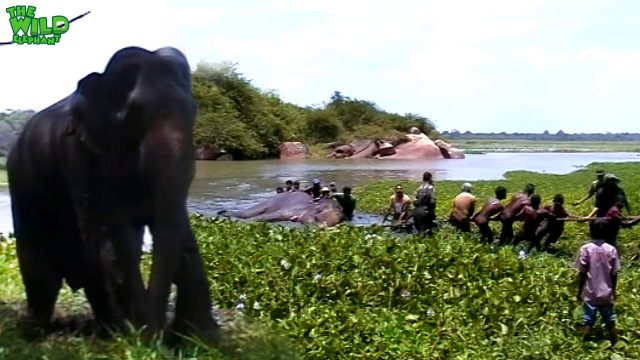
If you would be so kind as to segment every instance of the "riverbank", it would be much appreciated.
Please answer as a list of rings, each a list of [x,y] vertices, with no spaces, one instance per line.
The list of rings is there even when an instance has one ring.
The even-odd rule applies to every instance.
[[[557,152],[568,153],[591,152],[640,152],[640,142],[636,141],[560,141],[538,140],[491,139],[456,139],[450,141],[450,143],[464,150],[466,154],[475,153],[484,153],[499,152],[506,153],[521,152],[540,153]]]
[[[599,359],[640,357],[640,320],[637,316],[640,311],[640,269],[630,260],[640,245],[639,228],[623,229],[620,234],[623,269],[620,276],[616,310],[619,321],[620,341],[611,351],[603,352],[608,342],[582,344],[578,327],[580,308],[573,298],[575,273],[572,268],[575,252],[587,238],[586,225],[569,222],[554,255],[534,253],[524,260],[518,259],[518,249],[511,247],[498,248],[479,244],[477,234],[461,235],[446,226],[432,238],[409,236],[400,240],[379,227],[358,228],[342,225],[334,229],[295,229],[208,219],[192,215],[191,222],[200,245],[215,304],[223,309],[233,309],[241,293],[245,295],[245,318],[250,320],[246,327],[227,327],[227,344],[241,353],[198,349],[189,355],[204,359],[231,358],[237,359],[342,358],[397,358],[410,357],[436,359],[452,358],[521,359],[533,358],[560,359],[585,357]],[[61,334],[35,344],[27,343],[19,337],[15,323],[25,302],[13,244],[0,246],[0,349],[10,358],[39,358],[45,355],[51,359],[84,358],[122,359],[124,353],[129,358],[165,359],[173,356],[160,346],[144,347],[135,335],[118,335],[114,341]],[[564,193],[568,203],[585,195],[597,167],[620,176],[632,206],[637,206],[640,193],[640,163],[595,164],[563,176],[520,171],[506,173],[504,180],[474,181],[474,193],[482,200],[499,184],[506,186],[510,193],[520,190],[526,182],[535,183],[546,204],[556,192]],[[356,194],[362,211],[381,212],[396,180],[360,186]],[[59,301],[58,315],[86,314],[88,309],[81,293],[73,294],[65,289]],[[462,181],[437,181],[440,217],[445,215]],[[414,191],[419,182],[404,180],[408,192]],[[571,210],[583,214],[590,209],[586,204]]]

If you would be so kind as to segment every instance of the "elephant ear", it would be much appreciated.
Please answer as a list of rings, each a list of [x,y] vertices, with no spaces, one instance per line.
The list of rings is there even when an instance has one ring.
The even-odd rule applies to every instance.
[[[76,133],[81,125],[86,122],[88,117],[89,117],[88,108],[91,99],[97,95],[100,91],[102,79],[102,75],[98,73],[93,72],[79,81],[76,90],[71,97],[70,105],[71,119],[67,127],[67,134],[71,135]]]
[[[85,140],[92,135],[101,137],[103,130],[123,123],[129,117],[139,113],[133,99],[141,68],[140,64],[136,63],[122,65],[103,74],[91,73],[78,82],[77,88],[71,99],[71,108],[72,118],[67,129],[67,134],[73,134],[81,130],[81,135]]]

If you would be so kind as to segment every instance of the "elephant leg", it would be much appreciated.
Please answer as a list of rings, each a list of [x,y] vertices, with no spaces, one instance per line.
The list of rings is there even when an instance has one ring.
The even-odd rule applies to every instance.
[[[201,337],[206,341],[210,343],[216,343],[218,340],[218,326],[213,318],[211,314],[212,303],[208,284],[206,278],[203,262],[193,233],[190,230],[181,256],[179,269],[174,282],[177,287],[177,294],[175,318],[170,328],[175,332],[181,334],[194,334]]]
[[[117,270],[115,276],[117,277],[116,282],[115,294],[117,299],[118,306],[122,310],[124,317],[137,327],[143,326],[146,322],[144,314],[144,303],[145,289],[139,264],[142,253],[142,247],[144,228],[143,226],[131,226],[116,229],[114,233],[114,243],[116,258]]]
[[[28,321],[33,323],[36,326],[45,330],[49,327],[55,304],[60,289],[62,285],[62,277],[52,265],[51,261],[47,257],[48,254],[42,249],[35,249],[29,246],[19,245],[17,250],[21,273],[26,293],[28,308]]]
[[[115,280],[112,274],[115,262],[115,251],[112,243],[103,238],[93,241],[94,247],[89,252],[91,259],[90,258],[89,274],[85,279],[84,291],[92,309],[96,323],[101,327],[111,330],[121,329],[123,317],[122,310],[116,305],[114,292]]]
[[[14,227],[16,239],[16,250],[21,274],[26,293],[28,310],[27,322],[43,330],[49,327],[55,304],[62,282],[62,276],[56,267],[54,256],[47,247],[48,242],[58,240],[54,228],[55,221],[51,221],[47,208],[41,205],[37,199],[25,199],[12,192],[12,207]]]

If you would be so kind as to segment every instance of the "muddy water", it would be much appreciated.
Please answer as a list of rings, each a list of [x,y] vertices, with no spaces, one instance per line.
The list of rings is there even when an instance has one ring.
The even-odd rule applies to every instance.
[[[592,162],[640,161],[640,154],[636,153],[491,153],[487,154],[471,154],[462,160],[449,160],[441,159],[394,161],[390,160],[318,160],[288,161],[270,160],[231,162],[197,162],[196,177],[190,190],[189,209],[213,216],[220,210],[230,210],[243,209],[271,196],[275,191],[276,187],[281,185],[288,179],[298,179],[304,187],[314,178],[319,178],[324,183],[335,181],[339,187],[347,185],[354,187],[373,181],[383,179],[420,179],[423,172],[429,170],[433,172],[436,180],[465,180],[500,179],[505,172],[511,170],[526,170],[559,174],[571,172]],[[0,232],[6,233],[12,230],[10,203],[6,188],[0,188]],[[356,223],[364,224],[377,221],[377,217],[357,213]]]
[[[373,181],[383,179],[414,179],[419,182],[424,171],[433,171],[436,180],[462,180],[501,179],[505,172],[512,170],[526,170],[559,174],[570,172],[594,162],[640,161],[640,154],[634,153],[491,153],[487,154],[471,154],[461,160],[432,159],[428,160],[406,160],[402,161],[365,159],[355,160],[315,160],[289,161],[269,160],[234,162],[198,162],[196,178],[192,185],[190,193],[190,206],[192,210],[209,213],[224,209],[231,210],[242,209],[270,196],[274,193],[277,186],[282,186],[287,179],[300,180],[303,187],[308,186],[313,178],[319,178],[325,185],[334,180],[339,188],[346,185],[354,187]]]

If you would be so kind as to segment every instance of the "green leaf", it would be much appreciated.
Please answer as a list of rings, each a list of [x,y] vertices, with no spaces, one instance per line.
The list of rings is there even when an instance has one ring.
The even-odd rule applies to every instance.
[[[419,316],[415,314],[410,314],[405,316],[405,320],[410,321],[417,321],[419,318]]]
[[[503,336],[508,334],[509,330],[508,326],[504,324],[500,323],[501,329],[501,335],[503,335]]]

